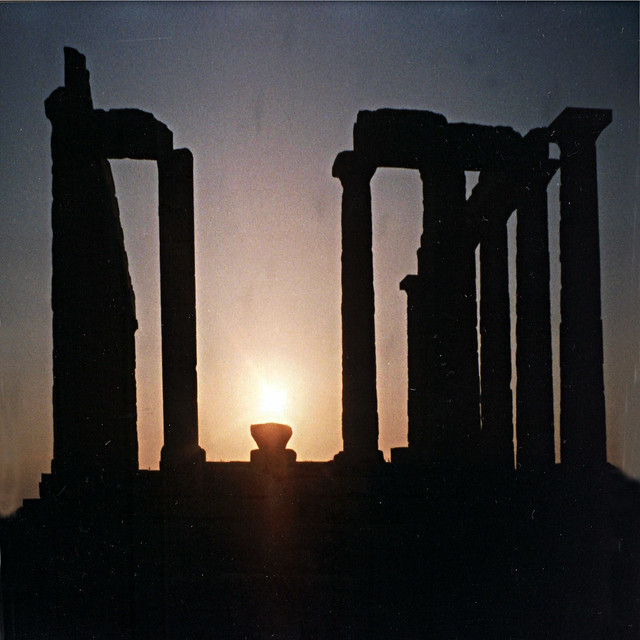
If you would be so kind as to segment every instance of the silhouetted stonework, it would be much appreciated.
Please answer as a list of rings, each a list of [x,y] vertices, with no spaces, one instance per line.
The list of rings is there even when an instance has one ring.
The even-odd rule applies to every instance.
[[[46,115],[52,121],[53,195],[52,219],[53,237],[53,279],[52,283],[53,349],[54,471],[72,477],[103,472],[133,474],[138,468],[136,425],[135,363],[134,333],[137,327],[133,290],[131,285],[111,170],[102,151],[105,136],[101,125],[114,119],[102,111],[97,118],[93,109],[84,57],[72,49],[65,49],[65,86],[56,90],[46,101]],[[171,134],[167,131],[169,147]]]
[[[359,113],[354,133],[354,150],[339,153],[332,173],[342,181],[343,393],[343,450],[332,462],[296,462],[296,453],[284,447],[292,431],[284,424],[253,425],[258,446],[248,462],[207,463],[198,445],[193,218],[193,159],[188,149],[173,150],[170,131],[151,115],[135,110],[97,111],[92,106],[83,56],[67,48],[65,82],[46,102],[53,128],[54,457],[51,474],[42,475],[39,500],[27,500],[14,518],[0,522],[3,627],[7,640],[128,639],[410,639],[493,638],[635,640],[640,633],[640,488],[605,463],[605,454],[594,137],[610,118],[610,112],[568,109],[550,126],[522,136],[507,128],[449,123],[437,113],[391,110]],[[418,251],[418,272],[402,281],[408,296],[409,382],[409,446],[384,463],[378,442],[370,179],[379,165],[419,169],[424,185],[424,230]],[[135,310],[109,163],[109,157],[147,158],[158,161],[164,418],[164,443],[159,471],[137,471],[134,364]],[[562,176],[562,465],[554,465],[546,186],[560,165]],[[507,221],[517,209],[516,413],[519,469],[514,469]],[[475,249],[480,245],[480,372],[478,368]],[[464,170],[480,170],[478,185],[466,200]],[[548,141],[560,143],[560,162],[548,159]]]
[[[134,333],[137,327],[134,302],[114,186],[108,158],[128,158],[158,161],[159,195],[164,428],[163,463],[172,467],[204,461],[204,452],[198,447],[192,157],[188,149],[174,150],[171,131],[151,114],[135,109],[99,110],[93,108],[84,56],[72,49],[65,48],[65,87],[58,89],[46,100],[46,113],[52,124],[53,189],[54,199],[52,217],[53,234],[54,390],[54,471],[70,470],[69,480],[88,474],[129,475],[137,470],[137,455]]]
[[[395,460],[420,460],[445,466],[511,467],[516,456],[520,468],[545,469],[555,463],[548,246],[547,185],[559,166],[562,174],[560,239],[562,268],[561,326],[562,432],[561,454],[565,463],[590,467],[606,463],[606,432],[602,375],[603,370],[595,139],[611,120],[611,111],[568,108],[547,128],[534,129],[523,137],[510,128],[448,122],[442,115],[429,112],[385,109],[359,113],[354,129],[354,151],[339,153],[333,171],[343,184],[342,320],[343,324],[343,426],[344,454],[360,451],[353,443],[367,441],[367,452],[377,450],[377,419],[370,181],[377,167],[399,167],[419,170],[423,185],[424,215],[417,274],[408,276],[400,283],[408,298],[408,450],[394,449]],[[517,320],[516,324],[517,414],[517,453],[513,445],[510,319],[506,223],[517,209]],[[478,361],[475,249],[480,244],[480,367]],[[465,171],[480,171],[479,180],[468,199],[465,193]],[[549,143],[561,145],[560,163],[549,158]],[[345,170],[347,164],[362,171]]]

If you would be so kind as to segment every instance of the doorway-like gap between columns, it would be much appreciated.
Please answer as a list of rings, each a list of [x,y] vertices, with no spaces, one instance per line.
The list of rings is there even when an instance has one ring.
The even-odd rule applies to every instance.
[[[136,373],[137,429],[140,469],[158,469],[163,437],[162,382],[159,240],[158,217],[158,182],[156,162],[124,159],[109,161],[112,167],[131,279],[134,290],[138,328],[135,334],[136,360]]]
[[[549,183],[547,190],[550,273],[551,330],[552,342],[553,407],[554,413],[554,433],[555,459],[556,463],[560,463],[560,391],[561,387],[560,376],[560,307],[561,275],[559,231],[560,227],[560,188],[561,174],[558,170]],[[560,159],[560,150],[556,144],[550,143],[549,148],[549,158]]]
[[[407,447],[408,416],[407,295],[399,287],[399,283],[407,274],[417,274],[417,253],[423,228],[423,205],[422,182],[417,171],[392,168],[378,168],[371,181],[372,203],[375,310],[377,383],[379,428],[379,449],[384,452],[385,459],[389,459],[391,447]]]

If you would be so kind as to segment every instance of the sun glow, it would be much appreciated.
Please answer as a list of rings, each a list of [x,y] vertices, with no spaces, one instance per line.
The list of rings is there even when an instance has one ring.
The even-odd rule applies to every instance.
[[[288,393],[283,389],[274,385],[262,383],[260,410],[264,420],[283,420],[288,404]]]

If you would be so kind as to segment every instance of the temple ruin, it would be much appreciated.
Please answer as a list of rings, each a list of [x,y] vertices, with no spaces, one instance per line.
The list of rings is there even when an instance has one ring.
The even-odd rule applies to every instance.
[[[362,463],[379,460],[375,349],[372,236],[370,180],[379,166],[419,170],[423,186],[424,219],[418,254],[418,274],[408,276],[400,283],[408,298],[408,448],[393,450],[392,461],[421,460],[428,463],[485,465],[508,468],[514,464],[510,315],[506,224],[513,212],[517,211],[516,425],[519,468],[547,468],[555,463],[549,274],[547,186],[557,169],[561,172],[560,233],[561,271],[561,455],[564,463],[594,467],[606,463],[606,432],[604,394],[596,162],[595,141],[611,120],[610,110],[566,108],[547,128],[534,129],[523,137],[510,128],[448,122],[442,115],[429,112],[386,109],[359,113],[354,129],[354,150],[338,154],[332,172],[343,184],[342,218],[343,458]],[[465,195],[465,171],[479,171],[479,181],[468,199]],[[480,372],[478,366],[476,278],[480,280]],[[549,159],[549,144],[560,145],[560,161]],[[476,275],[475,250],[480,245],[480,273]]]
[[[84,474],[131,475],[138,471],[137,449],[134,333],[137,327],[134,301],[113,179],[108,158],[125,158],[157,161],[159,205],[164,441],[161,459],[162,466],[203,464],[206,455],[198,444],[198,410],[197,406],[193,175],[193,159],[189,149],[174,149],[172,132],[150,114],[136,109],[94,110],[85,58],[72,48],[65,48],[65,84],[46,99],[46,114],[52,124],[53,194],[52,220],[53,236],[53,362],[54,454],[51,471],[65,482]]]
[[[343,450],[331,461],[300,461],[286,445],[292,429],[274,422],[250,427],[258,447],[245,462],[208,462],[198,443],[194,242],[193,157],[188,149],[173,149],[172,132],[152,115],[135,109],[94,110],[84,56],[69,47],[65,51],[65,83],[46,100],[46,115],[52,123],[52,154],[54,446],[51,473],[42,474],[39,499],[26,500],[13,519],[0,520],[0,637],[10,640],[307,639],[383,640],[496,638],[630,640],[640,633],[640,487],[606,462],[596,160],[596,138],[612,119],[609,110],[567,108],[549,125],[521,135],[509,128],[450,122],[432,112],[385,109],[357,114],[352,150],[338,154],[332,172],[342,183],[342,302]],[[388,463],[378,448],[371,198],[370,181],[379,166],[419,170],[423,185],[424,215],[417,270],[400,283],[407,296],[408,368],[408,447],[394,449]],[[109,158],[156,160],[158,168],[164,439],[159,470],[138,469],[134,335],[138,322]],[[547,184],[560,171],[561,324],[560,329],[560,464],[555,464],[548,235]],[[516,344],[511,344],[507,221],[516,212]],[[466,198],[465,171],[479,171],[478,184]],[[549,157],[549,144],[560,146],[559,161]],[[511,380],[517,379],[514,417]]]
[[[513,465],[512,356],[506,224],[517,211],[516,423],[519,468],[545,468],[555,463],[547,205],[546,187],[558,168],[561,173],[561,420],[561,460],[578,465],[603,465],[606,455],[595,141],[611,119],[611,111],[567,108],[549,127],[536,129],[523,136],[509,128],[447,122],[444,116],[430,112],[386,109],[359,113],[354,129],[354,150],[338,154],[332,172],[343,184],[342,217],[343,450],[335,459],[352,465],[384,462],[378,447],[371,202],[370,181],[379,166],[419,170],[423,186],[424,215],[416,275],[408,275],[400,285],[407,294],[408,364],[408,447],[393,450],[393,461],[508,468]],[[173,149],[171,131],[150,114],[135,109],[93,110],[84,57],[67,48],[64,85],[46,101],[46,116],[52,121],[53,193],[54,469],[137,471],[134,332],[136,328],[135,305],[108,158],[148,159],[157,161],[159,200],[164,437],[163,466],[202,465],[206,456],[198,444],[192,154],[186,149]],[[468,199],[465,194],[465,171],[479,171],[479,181]],[[549,144],[560,145],[560,161],[549,158]],[[475,250],[480,247],[480,273],[476,275]],[[479,275],[480,310],[477,314],[476,281]],[[479,314],[481,344],[476,340]]]

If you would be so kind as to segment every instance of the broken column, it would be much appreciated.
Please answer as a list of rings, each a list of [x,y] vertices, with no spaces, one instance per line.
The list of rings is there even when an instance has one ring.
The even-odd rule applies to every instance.
[[[55,90],[45,103],[46,114],[52,124],[53,194],[52,218],[53,240],[52,308],[53,312],[53,406],[54,440],[53,474],[65,477],[65,482],[92,476],[120,479],[137,471],[138,457],[136,422],[135,356],[134,334],[137,327],[134,300],[111,170],[101,147],[99,128],[96,124],[84,55],[65,47],[65,86]]]
[[[550,141],[557,143],[560,149],[561,179],[560,200],[561,314],[560,341],[561,396],[561,414],[560,421],[562,462],[577,467],[597,466],[606,463],[606,425],[603,372],[603,351],[600,288],[600,267],[596,155],[595,141],[601,132],[611,121],[611,110],[566,108],[549,127]]]
[[[528,170],[518,203],[516,241],[516,315],[516,345],[517,390],[516,397],[517,435],[517,466],[523,469],[543,469],[553,465],[555,460],[550,293],[550,265],[548,231],[547,186],[557,167],[557,162],[548,159],[548,135],[535,131],[526,136],[532,144],[531,148],[533,169]]]
[[[176,149],[165,154],[158,159],[161,298],[164,441],[161,457],[161,468],[167,469],[203,463],[205,454],[198,444],[198,416],[197,393],[194,228],[193,173],[193,158],[189,149]]]
[[[376,167],[371,164],[362,156],[350,150],[338,154],[333,166],[332,175],[340,179],[343,188],[342,205],[342,351],[343,407],[342,421],[343,451],[337,456],[338,460],[356,464],[383,461],[382,454],[378,449],[378,423],[376,377],[373,273],[371,200],[370,182]]]

